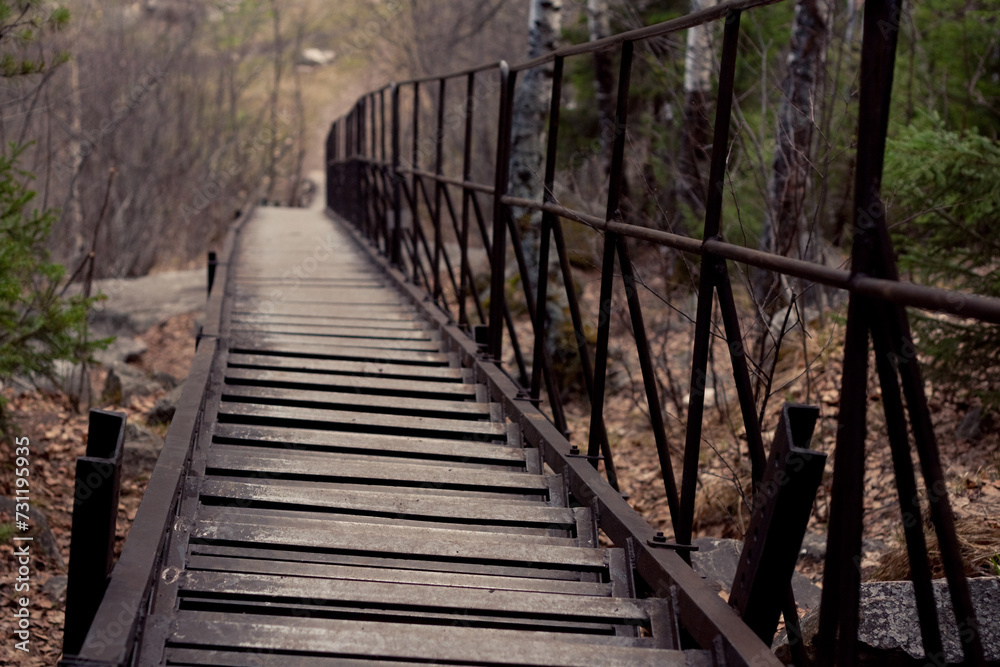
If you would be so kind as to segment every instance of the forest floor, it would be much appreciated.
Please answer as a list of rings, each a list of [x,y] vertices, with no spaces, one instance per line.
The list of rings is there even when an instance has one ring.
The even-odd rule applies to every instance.
[[[0,663],[33,667],[54,664],[60,653],[64,615],[66,562],[68,562],[75,461],[85,450],[87,415],[75,410],[65,395],[31,392],[16,397],[6,389],[12,413],[21,433],[31,441],[31,504],[45,515],[58,553],[34,552],[30,585],[31,641],[29,654],[16,653],[10,641],[2,642]],[[988,413],[970,427],[968,417],[974,406],[958,404],[931,390],[930,400],[951,500],[971,554],[969,573],[990,574],[990,565],[983,559],[1000,552],[1000,419]],[[655,449],[648,425],[637,366],[625,343],[618,340],[610,380],[605,419],[623,489],[633,506],[656,527],[672,533]],[[736,406],[731,411],[708,409],[702,440],[712,445],[703,452],[696,527],[697,535],[741,538],[749,515],[738,488],[748,489],[749,472],[740,451],[742,427]],[[900,522],[891,461],[878,410],[871,409],[871,446],[866,459],[864,576],[901,579],[907,572],[899,572]],[[822,348],[808,386],[790,386],[781,393],[784,399],[819,404],[821,415],[810,447],[829,453],[833,451],[840,377],[840,350],[832,343]],[[136,365],[148,374],[163,372],[185,378],[193,357],[194,314],[183,314],[154,326],[139,336],[148,348]],[[0,515],[0,528],[7,530],[0,541],[2,599],[0,603],[6,627],[16,604],[13,586],[12,516]],[[132,477],[123,477],[116,543],[117,554],[136,513],[150,470],[145,470]],[[675,361],[681,387],[688,385],[682,370],[690,350],[690,337],[678,334],[658,341],[661,356]],[[679,414],[672,414],[671,404],[683,409],[683,399],[667,402],[667,430],[675,473],[679,480],[684,424]],[[823,543],[826,528],[832,466],[829,461],[809,528]],[[129,420],[144,424],[147,414],[163,391],[130,399],[123,406],[100,406],[127,412]],[[585,449],[588,419],[581,407],[567,409],[573,441]],[[799,570],[818,583],[822,567],[816,555],[801,559]],[[13,497],[14,476],[6,474],[0,479],[0,496]],[[12,443],[0,443],[0,461],[13,461]],[[99,396],[105,373],[98,367],[90,380]],[[873,409],[881,399],[874,381],[869,392]],[[717,396],[726,397],[725,382],[714,385]],[[811,352],[806,344],[802,356],[787,363],[798,364]],[[883,563],[896,564],[877,574]],[[657,320],[653,316],[650,330],[656,330]],[[13,627],[3,634],[12,637]]]

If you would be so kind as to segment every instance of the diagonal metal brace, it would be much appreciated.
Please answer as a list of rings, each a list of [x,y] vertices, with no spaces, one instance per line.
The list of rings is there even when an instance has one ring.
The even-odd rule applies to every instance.
[[[807,449],[818,414],[817,407],[785,403],[763,477],[754,498],[754,508],[730,595],[730,604],[757,635],[769,646],[773,638],[791,580],[816,493],[820,483],[827,456],[823,453]]]

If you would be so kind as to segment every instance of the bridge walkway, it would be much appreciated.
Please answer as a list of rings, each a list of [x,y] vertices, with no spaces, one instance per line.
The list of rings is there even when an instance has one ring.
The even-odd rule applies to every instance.
[[[304,665],[359,662],[479,664],[696,664],[711,658],[707,652],[679,650],[674,604],[665,599],[635,599],[625,551],[600,546],[591,508],[576,506],[561,478],[545,468],[537,449],[522,447],[519,430],[445,346],[436,330],[364,254],[346,229],[317,210],[261,208],[240,228],[227,267],[216,348],[176,515],[156,572],[149,611],[139,632],[137,665]]]

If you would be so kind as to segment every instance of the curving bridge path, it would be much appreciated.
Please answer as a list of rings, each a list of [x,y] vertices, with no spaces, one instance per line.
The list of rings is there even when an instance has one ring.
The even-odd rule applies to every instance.
[[[62,664],[263,665],[361,664],[376,659],[394,663],[672,665],[713,664],[710,650],[680,650],[676,597],[637,598],[627,551],[600,545],[594,513],[570,493],[564,478],[545,464],[539,448],[523,446],[521,430],[444,335],[342,223],[315,210],[262,208],[235,229],[221,262],[192,378],[171,434],[190,432],[192,445],[186,455],[170,439],[102,607],[76,657],[68,655]],[[128,642],[103,641],[101,614],[117,603],[123,609],[138,608]],[[158,484],[176,461],[183,461],[169,513],[157,519]],[[145,551],[146,594],[137,598],[138,586],[121,586],[139,551]],[[165,518],[166,535],[146,530]]]

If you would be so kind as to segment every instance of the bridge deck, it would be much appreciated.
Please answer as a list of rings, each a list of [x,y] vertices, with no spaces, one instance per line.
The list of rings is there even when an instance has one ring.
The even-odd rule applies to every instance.
[[[560,477],[547,470],[535,448],[522,447],[519,430],[443,344],[439,335],[355,244],[350,234],[316,210],[260,209],[239,231],[227,270],[216,349],[186,477],[139,639],[139,665],[311,665],[332,660],[520,664],[685,664],[709,659],[705,652],[677,652],[676,619],[666,599],[635,599],[623,550],[599,547],[592,510],[574,505]]]

